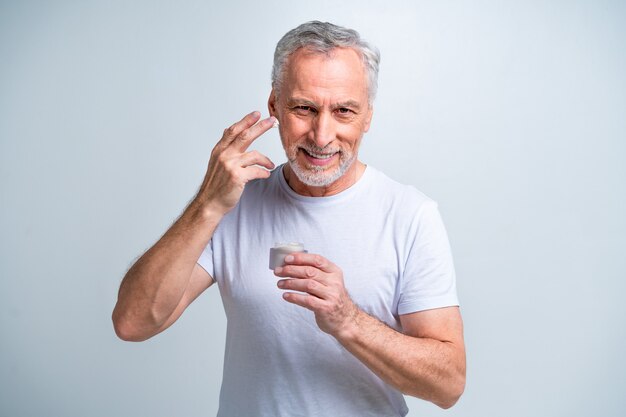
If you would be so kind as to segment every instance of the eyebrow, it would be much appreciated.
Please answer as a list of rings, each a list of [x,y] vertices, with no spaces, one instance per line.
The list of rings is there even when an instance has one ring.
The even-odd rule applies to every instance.
[[[314,107],[316,108],[319,107],[317,103],[307,99],[295,97],[288,98],[288,106],[297,105],[304,105]],[[331,105],[335,108],[349,107],[350,108],[360,109],[360,105],[357,101],[353,100],[348,100],[346,101],[338,102]]]
[[[306,99],[295,97],[290,97],[287,102],[289,106],[296,105],[304,105],[314,107],[318,107],[318,105],[314,102]]]
[[[352,100],[346,100],[348,101],[340,102],[336,103],[335,106],[338,107],[349,107],[358,109],[360,108],[360,104],[356,101]]]

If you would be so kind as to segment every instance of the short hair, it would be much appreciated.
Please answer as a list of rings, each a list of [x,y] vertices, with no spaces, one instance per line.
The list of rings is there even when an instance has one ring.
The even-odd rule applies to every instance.
[[[299,49],[304,48],[314,53],[329,54],[336,48],[352,48],[361,56],[368,78],[368,99],[371,106],[373,102],[377,91],[380,56],[379,50],[362,39],[357,31],[332,24],[328,22],[312,21],[302,24],[286,33],[277,44],[275,51],[271,77],[272,85],[277,94],[280,89],[285,67],[290,56]]]

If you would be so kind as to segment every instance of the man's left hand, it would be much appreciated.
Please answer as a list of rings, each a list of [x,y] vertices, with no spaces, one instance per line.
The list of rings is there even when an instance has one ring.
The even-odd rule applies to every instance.
[[[278,281],[277,286],[284,290],[299,291],[295,292],[286,291],[282,297],[287,301],[306,308],[314,312],[317,324],[321,330],[335,336],[348,329],[357,315],[358,309],[349,296],[344,285],[342,270],[334,264],[320,255],[304,253],[296,253],[286,256],[284,266],[276,268],[274,272],[276,276],[285,278]]]

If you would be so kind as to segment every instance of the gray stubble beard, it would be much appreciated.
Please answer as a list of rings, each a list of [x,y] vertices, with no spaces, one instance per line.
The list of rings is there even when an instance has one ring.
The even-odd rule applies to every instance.
[[[346,156],[345,151],[339,150],[339,165],[333,172],[325,173],[325,167],[317,166],[313,165],[308,168],[300,166],[297,160],[297,154],[300,147],[295,145],[289,152],[286,152],[290,167],[301,182],[309,186],[322,187],[328,186],[336,181],[343,176],[355,161],[357,154],[352,152]],[[323,153],[323,150],[318,148],[312,152],[316,153]],[[290,154],[294,156],[290,159]]]

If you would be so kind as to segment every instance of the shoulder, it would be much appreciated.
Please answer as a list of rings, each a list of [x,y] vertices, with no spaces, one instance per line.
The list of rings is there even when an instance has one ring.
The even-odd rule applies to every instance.
[[[386,206],[390,209],[414,216],[421,210],[425,208],[436,208],[438,203],[419,190],[415,186],[401,183],[391,178],[384,173],[368,165],[369,174],[371,178],[368,194],[373,198],[377,199],[381,205]]]

